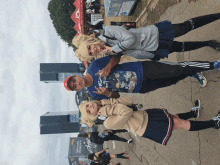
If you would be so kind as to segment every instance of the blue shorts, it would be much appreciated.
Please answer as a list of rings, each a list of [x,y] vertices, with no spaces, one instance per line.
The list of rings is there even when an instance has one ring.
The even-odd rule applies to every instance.
[[[173,126],[173,119],[166,109],[150,109],[146,111],[148,115],[148,124],[146,129],[145,132],[142,137],[148,138],[163,145],[166,145],[168,141],[172,134]]]

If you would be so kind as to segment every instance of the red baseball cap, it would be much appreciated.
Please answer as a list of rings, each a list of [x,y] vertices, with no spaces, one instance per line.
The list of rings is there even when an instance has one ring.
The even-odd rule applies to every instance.
[[[73,91],[68,87],[68,83],[69,79],[73,77],[74,76],[70,76],[66,78],[64,82],[64,87],[69,91]]]

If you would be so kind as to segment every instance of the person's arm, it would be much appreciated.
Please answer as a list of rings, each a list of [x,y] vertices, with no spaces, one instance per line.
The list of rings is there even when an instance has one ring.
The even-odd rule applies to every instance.
[[[96,75],[101,74],[99,78],[100,80],[101,77],[108,76],[108,74],[112,71],[110,70],[114,67],[120,62],[121,56],[111,56],[111,58],[108,64],[101,70],[94,75]]]
[[[114,162],[110,161],[110,164],[112,165],[116,165]]]
[[[104,99],[100,100],[100,101],[103,106],[106,105],[110,105],[119,104],[117,103],[129,106],[132,106],[133,101],[131,97],[127,96],[124,97],[122,97],[115,99],[116,98],[111,98],[107,100],[108,99]]]
[[[114,108],[113,112],[106,112],[111,114],[110,115],[106,120],[105,119],[104,125],[106,128],[111,129],[126,129],[125,125],[128,120],[130,119],[133,114],[133,110],[127,106],[122,104],[116,104],[114,107]]]
[[[95,154],[98,158],[99,154],[100,154],[106,151],[108,148],[106,148],[100,151],[95,153]]]
[[[103,88],[97,88],[95,85],[95,89],[98,91],[92,91],[95,93],[101,95],[103,95],[110,98],[119,98],[120,96],[120,94],[118,92],[114,91],[110,91],[106,88],[102,87]]]
[[[120,94],[119,93],[115,91],[111,91],[111,96],[110,94],[109,98],[119,98],[120,96]]]
[[[118,53],[122,51],[128,50],[134,43],[135,45],[136,40],[135,36],[128,30],[121,26],[106,26],[105,29],[105,33],[103,34],[109,37],[117,39],[119,42],[120,40],[120,42],[112,47],[112,51],[116,53]]]

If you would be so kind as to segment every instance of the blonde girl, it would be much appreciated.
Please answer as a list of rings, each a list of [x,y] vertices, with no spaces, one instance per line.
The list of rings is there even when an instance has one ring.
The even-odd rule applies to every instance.
[[[128,106],[132,105],[132,101],[130,97],[125,97],[116,99],[112,98],[109,100],[101,100],[101,105],[96,102],[85,102],[79,107],[82,115],[83,120],[81,121],[90,126],[92,126],[99,115],[108,117],[104,122],[104,126],[109,129],[127,129],[138,135],[143,137],[148,138],[165,146],[172,134],[173,130],[178,129],[184,129],[188,131],[197,131],[209,128],[213,128],[220,129],[220,112],[218,112],[217,116],[208,121],[198,121],[186,120],[192,118],[199,118],[199,112],[201,108],[199,100],[196,100],[193,108],[188,112],[175,115],[170,114],[166,109],[161,109],[157,108],[153,109],[134,111],[130,108]]]

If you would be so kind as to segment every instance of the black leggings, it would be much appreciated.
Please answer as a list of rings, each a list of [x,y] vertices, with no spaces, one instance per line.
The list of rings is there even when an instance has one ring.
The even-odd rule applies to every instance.
[[[122,154],[115,154],[116,158],[119,158],[126,159],[126,157],[122,155],[124,155],[124,153],[120,153]]]
[[[198,28],[205,25],[217,20],[220,19],[220,13],[216,14],[213,14],[197,17],[191,19],[179,24],[173,24],[174,30],[175,34],[176,32],[175,38],[178,37],[179,37],[189,32],[190,31]],[[174,41],[172,46],[171,47],[170,53],[174,52],[178,52],[189,51],[197,49],[205,46],[209,46],[210,41],[198,42],[180,42]]]
[[[170,86],[177,83],[179,81],[189,76],[195,75],[197,72],[206,71],[212,69],[213,69],[213,62],[206,62],[202,61],[198,62],[195,61],[189,62],[173,63],[165,62],[147,61],[143,61],[142,63],[141,61],[143,68],[143,80],[142,87],[139,93],[144,93],[156,90],[157,89],[165,87]]]
[[[173,24],[174,30],[175,34],[176,32],[175,38],[183,35],[189,32],[190,31],[198,28],[205,25],[217,20],[218,19],[220,19],[220,13],[216,13],[218,14],[203,15],[205,16],[196,17],[179,24]]]
[[[104,137],[104,141],[113,140],[124,142],[126,142],[128,141],[124,138],[120,137],[114,134],[116,133],[127,132],[127,130],[112,130],[112,134],[111,132],[105,139]]]

